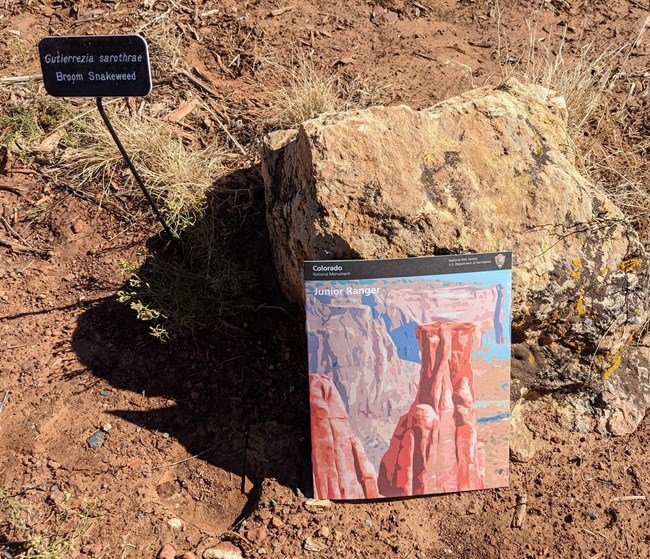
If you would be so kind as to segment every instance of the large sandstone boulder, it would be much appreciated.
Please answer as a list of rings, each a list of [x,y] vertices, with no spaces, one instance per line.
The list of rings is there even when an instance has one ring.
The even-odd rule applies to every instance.
[[[268,224],[280,283],[290,301],[303,301],[302,261],[309,259],[379,258],[469,252],[513,250],[513,398],[556,392],[568,395],[561,420],[572,428],[608,430],[618,435],[633,431],[650,404],[649,366],[639,339],[648,316],[645,294],[649,274],[642,245],[620,210],[576,169],[576,156],[566,129],[566,109],[563,99],[545,88],[510,81],[500,87],[475,90],[419,112],[405,106],[381,107],[324,116],[305,123],[297,130],[274,133],[262,145],[262,169],[266,191]]]

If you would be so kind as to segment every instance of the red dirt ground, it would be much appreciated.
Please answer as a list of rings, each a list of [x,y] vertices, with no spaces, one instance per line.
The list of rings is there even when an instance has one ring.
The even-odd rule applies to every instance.
[[[240,320],[238,337],[216,330],[159,344],[114,296],[126,281],[119,268],[119,259],[137,260],[158,229],[153,222],[131,213],[117,198],[99,206],[94,193],[56,180],[57,150],[0,166],[0,481],[0,496],[28,506],[20,514],[35,531],[70,532],[87,516],[90,521],[68,556],[82,558],[154,558],[165,543],[198,556],[221,540],[230,540],[246,557],[537,558],[547,557],[590,558],[650,557],[650,503],[644,498],[650,490],[650,422],[646,419],[635,434],[616,439],[564,431],[557,425],[552,401],[540,399],[528,419],[538,451],[530,463],[512,463],[510,488],[376,503],[333,504],[325,509],[310,507],[310,456],[303,316],[282,300],[273,275],[264,219],[262,185],[254,169],[232,175],[240,190],[253,199],[231,240],[258,275],[258,299],[266,306]],[[311,55],[323,72],[357,75],[387,86],[382,102],[423,108],[472,87],[500,81],[504,59],[514,65],[527,51],[532,26],[552,46],[565,34],[564,56],[577,58],[581,46],[594,41],[595,50],[632,43],[650,11],[648,0],[547,0],[542,2],[473,0],[383,0],[378,4],[397,14],[399,19],[372,17],[373,3],[358,0],[311,2],[184,0],[68,1],[3,0],[0,4],[0,77],[38,75],[37,43],[46,35],[141,32],[148,39],[170,30],[182,36],[177,70],[155,73],[156,88],[147,98],[132,103],[163,114],[172,110],[190,93],[208,95],[177,72],[184,68],[210,86],[211,97],[233,124],[239,118],[245,123],[238,140],[248,145],[260,130],[251,114],[264,114],[268,74],[258,71],[265,58],[287,65],[296,49]],[[650,37],[643,36],[619,84],[631,118],[647,120]],[[17,557],[25,537],[5,506],[0,512],[0,558]],[[12,103],[41,85],[0,82],[0,103]],[[511,528],[518,497],[527,495],[527,514],[522,528]],[[107,423],[112,424],[101,449],[90,450],[85,440]],[[204,139],[209,132],[196,114],[185,132]]]

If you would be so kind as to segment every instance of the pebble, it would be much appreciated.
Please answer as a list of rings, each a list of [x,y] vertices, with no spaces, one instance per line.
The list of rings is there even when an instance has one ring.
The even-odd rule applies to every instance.
[[[271,518],[271,525],[275,528],[280,528],[282,525],[283,527],[283,521],[279,518],[275,516]]]
[[[317,541],[312,538],[306,538],[303,543],[303,547],[306,551],[317,552],[322,552],[327,550],[328,548],[327,546]]]
[[[110,395],[110,390],[102,390],[98,393],[100,393],[100,395],[105,397]]]
[[[322,526],[318,531],[318,536],[319,536],[326,539],[330,537],[331,533],[330,529],[326,526]]]
[[[112,424],[110,423],[105,423],[100,429],[106,433],[108,433],[112,428]]]
[[[242,553],[240,549],[231,543],[224,540],[215,546],[205,550],[202,555],[202,559],[243,559]]]
[[[175,529],[181,529],[183,525],[182,521],[180,519],[176,518],[171,518],[167,523],[170,528]]]
[[[86,441],[90,449],[97,449],[101,448],[104,443],[105,435],[104,431],[98,430],[93,435],[89,437]]]
[[[50,493],[46,499],[47,503],[58,507],[62,506],[65,500],[65,495],[63,491],[59,490],[55,490]]]
[[[169,439],[170,437],[169,433],[165,432],[161,434],[164,439]]]
[[[160,550],[157,555],[157,559],[175,559],[176,555],[176,550],[169,544],[164,544]]]
[[[255,528],[247,531],[246,536],[247,538],[256,544],[260,544],[267,538],[268,532],[265,527],[258,527],[260,528]]]
[[[86,227],[86,223],[82,220],[80,219],[76,219],[71,225],[71,230],[74,234],[78,234],[84,231]]]

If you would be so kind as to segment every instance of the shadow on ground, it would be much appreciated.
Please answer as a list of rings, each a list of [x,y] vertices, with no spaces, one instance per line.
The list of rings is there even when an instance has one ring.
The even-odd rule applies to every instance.
[[[73,348],[84,365],[95,375],[117,388],[145,396],[142,409],[116,409],[109,412],[143,428],[167,433],[184,445],[190,455],[200,454],[201,460],[240,476],[245,475],[257,485],[266,477],[276,478],[280,484],[305,491],[311,487],[307,382],[305,363],[304,322],[300,310],[289,306],[281,297],[273,269],[264,212],[263,191],[258,173],[252,169],[229,176],[228,188],[231,194],[251,197],[245,215],[232,215],[229,243],[244,266],[255,275],[253,298],[262,306],[232,321],[236,329],[225,331],[217,326],[213,330],[160,343],[149,334],[145,323],[137,320],[132,311],[112,297],[93,306],[80,317],[73,338]],[[169,399],[171,405],[160,408],[160,398]]]

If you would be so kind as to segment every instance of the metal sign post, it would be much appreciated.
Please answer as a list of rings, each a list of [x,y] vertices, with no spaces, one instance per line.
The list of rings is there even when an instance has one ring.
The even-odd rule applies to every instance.
[[[98,109],[103,121],[126,163],[160,223],[169,236],[180,256],[183,257],[183,251],[179,239],[173,234],[123,146],[102,105],[102,97],[114,97],[147,96],[152,87],[148,47],[146,42],[140,35],[101,35],[97,36],[77,36],[45,37],[39,44],[39,51],[45,89],[51,95],[57,97],[95,97]]]

